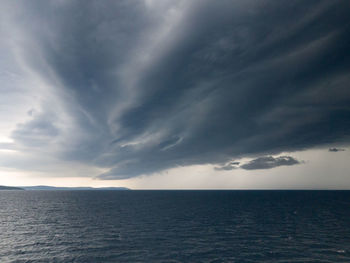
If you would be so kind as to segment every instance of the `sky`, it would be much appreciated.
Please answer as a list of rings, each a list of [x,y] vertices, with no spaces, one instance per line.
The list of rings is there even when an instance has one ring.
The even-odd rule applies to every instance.
[[[350,38],[349,1],[225,0],[136,0],[102,1],[49,0],[17,1],[3,0],[0,6],[0,185],[122,186],[134,189],[350,189]]]

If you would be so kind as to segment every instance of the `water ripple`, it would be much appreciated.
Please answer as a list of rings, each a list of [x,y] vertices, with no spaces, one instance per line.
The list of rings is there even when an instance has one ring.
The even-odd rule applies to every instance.
[[[0,195],[0,262],[234,262],[350,262],[350,192],[342,191],[169,191],[101,191],[97,192],[81,191],[51,192],[37,191],[2,191]]]

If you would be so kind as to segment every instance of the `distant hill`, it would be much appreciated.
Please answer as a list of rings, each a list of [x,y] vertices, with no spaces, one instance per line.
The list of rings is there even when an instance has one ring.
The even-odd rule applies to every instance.
[[[0,190],[25,190],[23,188],[17,187],[4,186],[0,186]]]
[[[93,191],[102,190],[109,190],[113,191],[118,190],[130,190],[130,189],[123,187],[103,187],[99,188],[89,187],[57,187],[40,185],[38,186],[24,186],[20,187],[23,188],[25,190],[38,190],[51,191],[78,190],[95,190]]]

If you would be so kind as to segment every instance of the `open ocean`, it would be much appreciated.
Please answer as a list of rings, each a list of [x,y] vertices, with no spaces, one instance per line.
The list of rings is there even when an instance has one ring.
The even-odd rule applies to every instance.
[[[0,262],[195,262],[350,262],[350,191],[0,191]]]

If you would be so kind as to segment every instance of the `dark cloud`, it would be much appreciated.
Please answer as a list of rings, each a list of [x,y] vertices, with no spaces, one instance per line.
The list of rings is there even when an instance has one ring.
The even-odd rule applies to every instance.
[[[345,149],[339,148],[329,148],[329,152],[334,152],[345,151]]]
[[[240,162],[234,161],[232,162],[231,162],[222,166],[216,167],[213,168],[216,170],[221,171],[225,170],[223,171],[227,170],[225,171],[236,169],[239,167]]]
[[[289,166],[294,165],[302,163],[290,156],[281,156],[277,157],[267,156],[263,156],[265,157],[261,157],[254,159],[247,163],[240,166],[240,168],[247,170],[268,169],[274,168],[280,166]]]
[[[213,1],[175,2],[150,7],[143,1],[126,0],[110,3],[98,1],[39,1],[8,3],[7,9],[17,10],[9,24],[14,24],[21,37],[16,43],[22,60],[56,92],[66,117],[62,120],[60,111],[33,116],[13,132],[15,143],[29,147],[42,147],[47,142],[55,141],[61,146],[50,154],[66,160],[83,162],[110,169],[100,179],[122,179],[156,172],[173,167],[197,164],[214,164],[225,163],[235,158],[300,150],[336,142],[348,142],[350,130],[350,91],[348,87],[350,59],[350,33],[349,6],[347,2],[313,1]],[[244,169],[259,169],[250,167],[276,166],[296,164],[292,157],[264,157],[240,166]],[[52,111],[50,103],[46,103],[41,112]],[[231,169],[237,165],[231,164],[217,169]],[[69,124],[69,134],[65,128]]]

